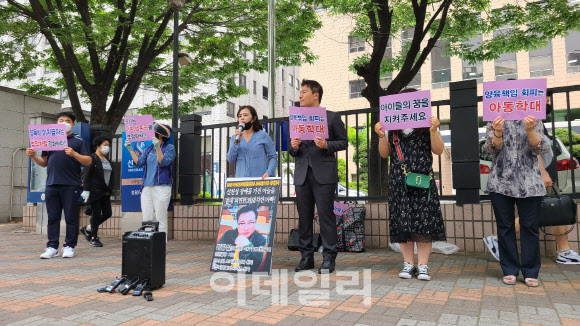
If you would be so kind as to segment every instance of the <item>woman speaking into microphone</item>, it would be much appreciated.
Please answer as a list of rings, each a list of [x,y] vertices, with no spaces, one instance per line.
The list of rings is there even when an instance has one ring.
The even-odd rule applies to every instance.
[[[263,131],[255,109],[251,106],[241,106],[237,112],[238,122],[238,126],[230,142],[230,146],[227,155],[228,162],[235,163],[235,177],[260,177],[263,179],[270,176],[274,176],[277,163],[277,156],[273,142],[267,133]]]

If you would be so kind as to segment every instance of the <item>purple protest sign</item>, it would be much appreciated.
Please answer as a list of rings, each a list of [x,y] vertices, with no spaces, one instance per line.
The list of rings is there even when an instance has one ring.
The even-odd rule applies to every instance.
[[[152,115],[144,115],[142,116],[133,116],[124,118],[125,124],[126,138],[132,142],[144,141],[148,141],[154,139],[155,135],[153,127],[153,119]]]
[[[335,215],[343,216],[348,210],[349,209],[349,205],[340,203],[341,202],[334,201],[334,207],[333,211]]]
[[[511,80],[487,82],[483,82],[483,121],[492,121],[499,116],[506,120],[521,120],[527,116],[532,116],[537,119],[542,120],[546,118],[546,93],[547,83],[546,79],[529,79],[525,80]]]
[[[313,140],[317,137],[328,138],[328,129],[326,109],[321,107],[289,107],[290,138],[298,137],[302,140]]]
[[[382,130],[397,130],[409,128],[422,128],[431,126],[430,117],[431,119],[431,103],[430,90],[423,91],[411,92],[386,96],[380,97],[380,121],[382,124]]]
[[[36,151],[53,151],[62,150],[68,146],[66,128],[64,124],[50,124],[46,125],[29,125],[28,128],[31,148]]]

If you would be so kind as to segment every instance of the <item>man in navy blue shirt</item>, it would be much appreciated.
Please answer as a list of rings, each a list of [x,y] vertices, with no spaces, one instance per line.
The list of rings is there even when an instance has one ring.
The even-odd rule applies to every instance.
[[[71,131],[75,123],[75,115],[71,112],[62,112],[57,115],[57,124],[65,124],[67,134],[68,146],[61,151],[42,152],[41,156],[37,156],[32,148],[27,148],[26,153],[37,164],[42,167],[47,167],[47,175],[45,197],[48,219],[47,233],[48,239],[46,251],[39,257],[46,259],[58,256],[58,252],[60,232],[60,222],[63,209],[64,210],[66,225],[66,231],[65,244],[63,248],[63,258],[72,258],[74,254],[74,248],[77,244],[79,225],[79,210],[78,201],[81,189],[81,164],[86,165],[91,164],[88,148],[84,140]]]

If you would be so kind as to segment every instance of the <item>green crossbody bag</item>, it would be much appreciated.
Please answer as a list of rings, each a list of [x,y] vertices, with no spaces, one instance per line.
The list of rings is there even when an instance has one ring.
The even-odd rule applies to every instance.
[[[400,160],[403,164],[402,169],[405,176],[405,190],[407,190],[407,186],[415,188],[424,189],[428,189],[428,200],[430,200],[430,192],[431,186],[430,188],[431,181],[433,177],[432,173],[429,175],[422,174],[410,172],[407,172],[406,167],[402,155],[396,133],[394,135],[394,142],[396,146],[398,155]]]

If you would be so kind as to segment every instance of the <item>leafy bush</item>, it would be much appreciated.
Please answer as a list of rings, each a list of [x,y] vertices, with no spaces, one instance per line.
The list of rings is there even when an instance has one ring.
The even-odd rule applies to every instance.
[[[564,145],[568,146],[570,145],[569,140],[569,138],[568,129],[564,128],[559,128],[555,130],[555,132],[556,136],[561,140]],[[580,144],[580,134],[576,133],[577,132],[572,131],[572,143],[575,144]]]

